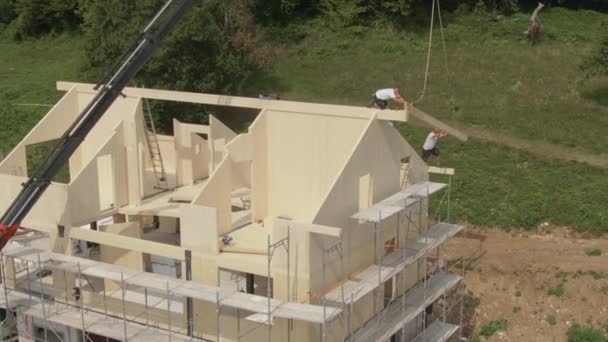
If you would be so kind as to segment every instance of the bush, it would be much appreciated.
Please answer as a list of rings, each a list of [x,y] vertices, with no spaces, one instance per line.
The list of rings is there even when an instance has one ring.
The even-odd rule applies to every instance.
[[[587,78],[598,76],[608,76],[608,20],[606,20],[601,23],[600,28],[601,40],[598,46],[592,55],[584,61],[584,62],[581,66],[581,68]]]
[[[0,0],[0,24],[7,24],[13,21],[16,17],[16,0]]]
[[[585,250],[585,254],[588,256],[600,256],[602,254],[602,250],[597,248],[592,248],[594,249],[589,249]]]
[[[608,342],[608,338],[601,330],[590,327],[583,327],[578,324],[573,324],[568,330],[566,334],[568,338],[568,342]]]
[[[502,319],[500,320],[495,320],[490,322],[483,327],[482,328],[480,334],[481,336],[488,337],[492,336],[495,333],[499,331],[506,331],[508,326],[507,320]]]
[[[367,12],[366,6],[362,5],[362,0],[320,0],[321,7],[326,17],[325,22],[329,23],[331,28],[338,30],[356,25],[361,15]]]
[[[547,295],[552,296],[561,297],[564,293],[564,287],[563,283],[561,283],[557,285],[557,286],[549,288],[547,291]]]
[[[10,25],[12,38],[20,40],[29,37],[35,37],[50,32],[60,32],[78,28],[80,23],[80,19],[76,12],[77,0],[16,0],[13,7],[14,15]],[[0,0],[8,4],[9,8],[11,1],[4,0]],[[11,17],[9,12],[8,18]]]
[[[547,321],[549,325],[553,326],[557,324],[557,321],[555,316],[551,314],[547,316],[546,321]]]

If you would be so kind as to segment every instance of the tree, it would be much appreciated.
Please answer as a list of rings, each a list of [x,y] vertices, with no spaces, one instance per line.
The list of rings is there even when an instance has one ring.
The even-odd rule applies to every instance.
[[[291,21],[299,15],[306,14],[313,14],[319,12],[319,0],[255,0],[254,6],[257,17],[263,21],[267,25],[285,24]]]
[[[252,72],[264,64],[264,55],[259,53],[260,37],[256,30],[251,5],[248,1],[213,0],[215,1],[198,2],[167,37],[160,48],[137,76],[134,85],[175,90],[229,94],[238,92],[239,88]],[[84,20],[82,27],[85,35],[86,55],[85,76],[91,80],[98,80],[104,75],[133,38],[162,4],[163,0],[79,0],[80,12]],[[205,110],[199,106],[189,106],[165,103],[155,107],[155,112],[170,112],[179,119],[195,120],[201,122],[206,120]],[[161,130],[167,132],[171,131],[171,120],[165,119],[158,122]],[[167,114],[162,118],[170,118]]]
[[[10,27],[10,35],[16,39],[22,39],[29,37],[38,36],[52,31],[58,32],[75,29],[80,25],[80,19],[76,13],[77,0],[16,0],[12,1],[8,0],[0,0],[0,10],[6,9],[7,11],[0,20],[12,20]]]
[[[16,0],[0,0],[0,26],[2,26],[6,24],[8,24],[14,20],[17,14],[16,13]]]
[[[586,77],[603,76],[608,76],[608,20],[604,20],[600,25],[600,33],[602,36],[598,47],[595,51],[582,65],[582,69]]]

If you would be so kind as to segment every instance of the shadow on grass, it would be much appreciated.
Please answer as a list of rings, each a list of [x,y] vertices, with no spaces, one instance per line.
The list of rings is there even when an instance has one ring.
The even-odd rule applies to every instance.
[[[266,70],[261,70],[253,73],[249,78],[249,79],[243,87],[242,94],[244,96],[256,97],[260,94],[276,94],[280,95],[290,90],[289,85],[282,79]]]
[[[593,89],[583,91],[580,95],[584,98],[592,101],[603,106],[608,106],[608,85],[601,87],[597,87]]]

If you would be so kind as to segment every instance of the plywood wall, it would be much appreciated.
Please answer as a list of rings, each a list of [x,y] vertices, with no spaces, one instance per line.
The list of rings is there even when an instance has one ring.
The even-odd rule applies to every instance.
[[[105,213],[113,212],[122,206],[128,204],[128,185],[125,153],[122,123],[117,128],[83,169],[78,173],[69,185],[70,207],[73,225],[81,225],[89,223],[92,219],[100,216]],[[104,176],[100,173],[109,172],[110,176]],[[105,202],[111,199],[111,207]]]
[[[175,150],[176,178],[177,186],[189,185],[193,184],[196,180],[209,176],[209,172],[203,169],[211,170],[209,152],[209,143],[196,134],[209,134],[209,126],[182,123],[175,119],[173,120],[174,134]]]
[[[230,142],[237,136],[236,133],[222,123],[222,122],[212,115],[210,115],[209,118],[210,123],[209,125],[210,129],[209,136],[209,150],[211,158],[212,165],[214,170],[218,166],[222,159],[225,153],[225,146]]]
[[[249,132],[252,136],[253,153],[252,157],[253,159],[251,167],[251,180],[252,216],[254,221],[262,221],[268,213],[268,153],[267,149],[268,143],[267,131],[268,133],[267,121],[268,121],[266,112],[262,111],[257,117],[253,124],[249,127]]]
[[[268,214],[274,216],[284,216],[304,222],[311,220],[335,178],[352,152],[357,140],[367,123],[366,120],[327,116],[321,116],[284,112],[268,111],[267,116],[267,196]]]
[[[218,166],[211,175],[199,193],[192,202],[192,204],[216,208],[219,227],[219,233],[223,234],[228,232],[232,229],[231,224],[231,218],[232,206],[231,202],[232,182],[232,160],[227,156],[222,159]]]

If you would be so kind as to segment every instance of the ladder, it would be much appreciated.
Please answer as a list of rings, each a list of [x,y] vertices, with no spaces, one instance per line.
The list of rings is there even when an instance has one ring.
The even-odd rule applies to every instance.
[[[164,166],[153,119],[148,99],[144,98],[144,103],[145,109],[143,115],[144,126],[145,130],[146,140],[155,176],[156,186],[157,189],[169,189]]]

